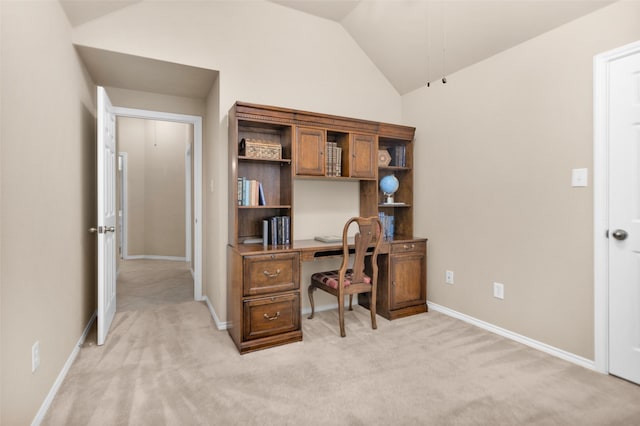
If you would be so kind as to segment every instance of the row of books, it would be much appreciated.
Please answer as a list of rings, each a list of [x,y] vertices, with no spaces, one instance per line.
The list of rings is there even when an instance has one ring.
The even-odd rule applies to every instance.
[[[386,148],[390,155],[391,159],[390,166],[406,167],[406,146],[402,145],[398,145],[398,146]]]
[[[263,220],[263,245],[290,245],[290,216],[275,216]]]
[[[239,206],[251,206],[266,205],[266,202],[264,194],[264,189],[262,183],[256,180],[250,179],[243,177],[238,177],[237,196]]]
[[[337,146],[337,142],[326,142],[326,176],[342,176],[341,172],[342,158],[342,148]]]
[[[385,240],[394,240],[394,216],[390,215],[387,215],[383,212],[379,212],[379,218],[382,224],[383,230],[383,236]]]

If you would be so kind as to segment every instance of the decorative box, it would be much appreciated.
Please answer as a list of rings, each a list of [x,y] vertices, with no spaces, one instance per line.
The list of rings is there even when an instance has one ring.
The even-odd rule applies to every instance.
[[[240,141],[239,150],[239,155],[251,158],[273,160],[278,160],[282,158],[282,147],[279,143],[271,141],[255,139],[244,138]]]
[[[378,153],[378,166],[381,167],[385,167],[389,166],[390,162],[391,162],[392,158],[387,150],[379,150]]]

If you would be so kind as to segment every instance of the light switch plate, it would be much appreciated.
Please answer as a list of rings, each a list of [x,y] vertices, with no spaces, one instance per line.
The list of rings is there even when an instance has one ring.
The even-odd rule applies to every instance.
[[[579,168],[577,169],[572,169],[572,187],[588,187],[588,168]]]

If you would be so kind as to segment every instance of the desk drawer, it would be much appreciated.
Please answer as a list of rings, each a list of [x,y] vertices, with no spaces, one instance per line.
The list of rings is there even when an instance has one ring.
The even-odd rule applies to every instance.
[[[244,296],[250,296],[269,293],[280,292],[299,289],[299,253],[282,253],[277,254],[250,256],[245,257],[244,262],[244,271],[243,290]]]
[[[395,243],[391,244],[391,253],[393,254],[413,252],[424,252],[426,249],[426,242],[415,242],[409,241],[407,242],[403,242]]]
[[[244,325],[243,336],[245,340],[254,339],[297,330],[300,328],[300,297],[298,292],[277,296],[246,300],[244,303]]]

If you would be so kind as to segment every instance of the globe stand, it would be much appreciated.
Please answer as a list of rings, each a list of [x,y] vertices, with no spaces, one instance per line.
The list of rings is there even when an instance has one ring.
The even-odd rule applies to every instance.
[[[394,197],[393,193],[384,193],[385,199],[384,204],[394,204]]]

